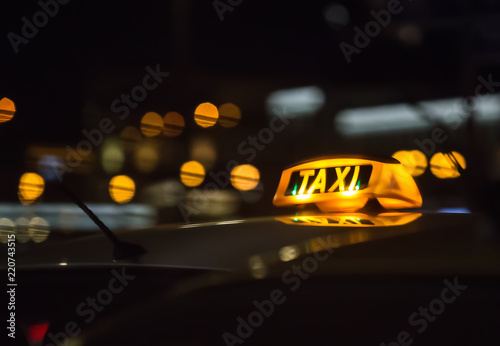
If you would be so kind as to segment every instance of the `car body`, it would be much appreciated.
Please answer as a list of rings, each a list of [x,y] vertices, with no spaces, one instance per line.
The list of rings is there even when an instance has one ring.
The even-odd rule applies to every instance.
[[[18,309],[20,316],[30,316],[19,322],[25,332],[32,324],[49,323],[44,345],[74,333],[68,345],[174,344],[178,345],[255,344],[274,344],[284,341],[293,344],[314,344],[327,341],[348,345],[370,342],[376,344],[414,340],[422,344],[470,344],[471,340],[487,341],[498,335],[496,310],[500,301],[497,294],[500,282],[500,245],[497,232],[486,215],[466,213],[412,212],[371,214],[357,213],[317,214],[298,213],[283,216],[193,224],[180,224],[117,232],[120,240],[141,245],[148,252],[140,257],[119,261],[113,261],[111,242],[101,234],[65,241],[64,245],[44,243],[18,257],[17,274],[20,283],[18,289],[23,298]],[[97,302],[94,309],[87,299],[94,295]],[[420,306],[435,313],[420,315]],[[448,292],[455,286],[456,295]],[[449,300],[440,306],[439,299]]]

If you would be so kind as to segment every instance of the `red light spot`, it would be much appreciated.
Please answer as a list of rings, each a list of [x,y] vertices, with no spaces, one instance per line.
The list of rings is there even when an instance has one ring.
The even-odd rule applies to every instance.
[[[44,336],[47,331],[49,324],[50,323],[42,323],[40,324],[32,325],[28,327],[28,338],[30,343],[39,342],[43,340]]]

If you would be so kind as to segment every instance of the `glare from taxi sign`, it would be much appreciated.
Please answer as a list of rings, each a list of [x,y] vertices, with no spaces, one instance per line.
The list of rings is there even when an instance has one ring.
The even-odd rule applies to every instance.
[[[338,213],[310,214],[291,216],[279,217],[275,220],[292,225],[329,227],[353,227],[357,228],[372,227],[378,227],[401,226],[412,222],[419,218],[422,214],[421,213],[405,212],[388,212],[375,215],[370,215],[363,213]]]
[[[129,177],[125,175],[120,175],[112,178],[109,184],[109,192],[111,197],[116,203],[123,204],[130,202],[133,198],[135,194],[135,184],[133,180]]]
[[[418,150],[413,150],[411,151],[398,151],[393,154],[392,157],[398,160],[408,171],[414,177],[422,175],[427,167],[428,163],[425,154],[424,154]]]
[[[37,199],[41,196],[44,190],[45,184],[44,179],[39,175],[35,173],[25,173],[20,177],[19,189],[19,193],[18,193],[21,203],[25,205],[33,203]]]
[[[241,112],[238,106],[231,103],[227,103],[219,106],[219,118],[218,123],[222,126],[228,128],[235,127],[239,122],[241,118]]]
[[[385,209],[415,208],[422,206],[422,199],[416,183],[406,169],[395,159],[379,160],[360,158],[350,158],[332,158],[315,160],[294,166],[283,171],[278,188],[273,201],[276,206],[288,206],[314,203],[322,212],[343,211],[355,211],[364,207],[369,199],[376,199]]]
[[[466,161],[464,157],[459,153],[455,151],[450,152],[452,153],[441,153],[439,152],[433,155],[430,161],[430,168],[432,173],[438,178],[443,179],[456,178],[460,176],[459,167],[464,170],[466,169]]]
[[[180,135],[183,131],[185,126],[185,122],[184,117],[180,114],[176,112],[169,112],[164,116],[163,121],[164,123],[163,132],[166,136],[170,137],[174,137]]]
[[[252,165],[248,164],[243,164],[245,165],[240,165],[233,168],[231,172],[231,182],[233,186],[237,189],[241,191],[248,191],[254,189],[259,184],[260,178],[260,173],[258,169]]]
[[[13,117],[15,113],[16,109],[14,102],[9,99],[5,97],[0,100],[0,123],[6,122],[11,120]]]
[[[204,181],[205,177],[205,169],[202,164],[196,161],[188,161],[181,166],[180,173],[180,177],[183,184],[189,187],[195,187],[200,185]]]
[[[153,137],[158,135],[162,133],[163,127],[163,120],[161,116],[155,112],[147,112],[143,117],[141,121],[141,131],[144,136],[149,137]]]
[[[194,117],[197,124],[202,127],[205,128],[213,126],[217,121],[219,117],[219,113],[217,107],[210,103],[202,103],[196,108]]]

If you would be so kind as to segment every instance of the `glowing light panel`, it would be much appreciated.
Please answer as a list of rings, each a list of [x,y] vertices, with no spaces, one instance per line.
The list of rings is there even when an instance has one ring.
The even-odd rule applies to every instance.
[[[398,161],[391,159],[383,161],[361,158],[326,158],[312,161],[298,165],[283,171],[278,188],[273,200],[275,206],[286,206],[315,203],[322,212],[341,211],[354,211],[363,208],[369,199],[377,199],[382,206],[388,209],[414,208],[422,206],[422,199],[416,183],[408,172]]]

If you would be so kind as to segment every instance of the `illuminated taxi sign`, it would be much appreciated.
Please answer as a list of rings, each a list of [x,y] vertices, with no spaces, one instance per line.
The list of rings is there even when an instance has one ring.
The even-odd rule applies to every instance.
[[[322,212],[340,211],[354,211],[363,208],[369,199],[377,199],[383,207],[389,209],[413,208],[422,206],[422,198],[414,180],[405,168],[395,159],[379,160],[360,158],[328,158],[308,162],[294,166],[283,171],[279,185],[273,201],[276,206],[286,206],[315,203]]]
[[[369,178],[372,171],[372,165],[358,165],[353,167],[349,166],[300,170],[292,172],[288,187],[285,192],[285,196],[307,195],[318,194],[327,192],[358,191],[367,187]]]

